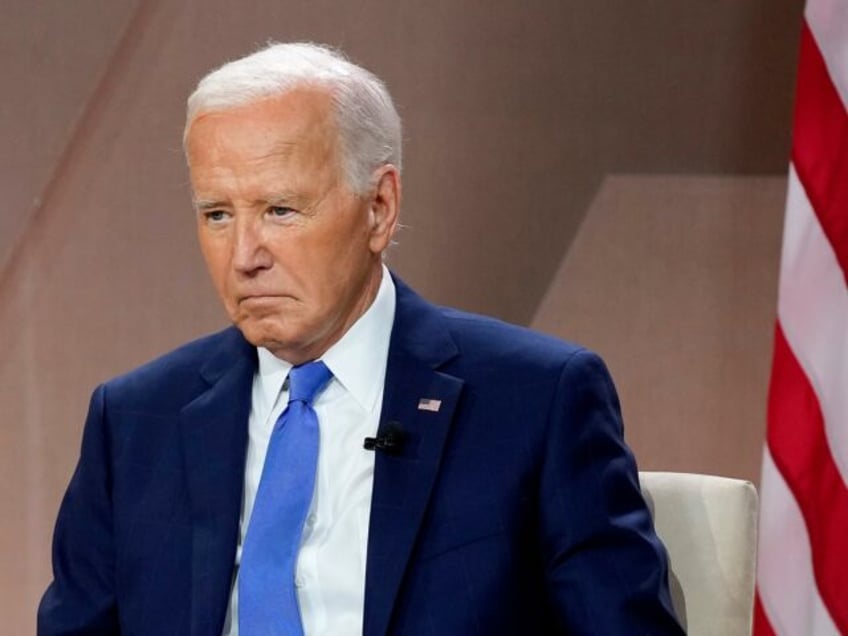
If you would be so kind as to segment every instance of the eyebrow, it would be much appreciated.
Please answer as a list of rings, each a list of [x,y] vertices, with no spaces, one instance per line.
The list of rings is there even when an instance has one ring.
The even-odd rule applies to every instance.
[[[287,205],[297,205],[302,203],[303,196],[293,191],[284,191],[286,190],[268,194],[264,201],[271,205],[278,205],[282,204]]]
[[[211,200],[201,199],[194,199],[193,202],[194,208],[199,211],[213,209],[223,207],[226,205],[223,202]]]
[[[303,196],[293,191],[277,191],[279,192],[270,193],[265,197],[261,199],[257,199],[253,204],[284,205],[301,205],[303,202]],[[194,199],[193,204],[196,211],[206,211],[215,209],[228,207],[228,203],[224,201],[209,199]]]

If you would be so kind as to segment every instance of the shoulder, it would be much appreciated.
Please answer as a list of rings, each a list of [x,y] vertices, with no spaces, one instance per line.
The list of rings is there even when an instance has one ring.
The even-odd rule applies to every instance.
[[[110,401],[126,409],[145,409],[158,402],[164,406],[172,401],[179,405],[208,387],[208,374],[223,373],[241,360],[255,358],[255,351],[236,328],[230,327],[219,332],[196,339],[104,383],[102,390],[110,396]]]
[[[420,297],[395,276],[395,283],[398,290],[398,310],[396,314],[396,329],[407,334],[406,343],[441,342],[447,338],[458,355],[452,358],[450,366],[470,367],[478,370],[484,367],[495,373],[509,369],[511,373],[537,374],[557,377],[588,366],[606,373],[605,366],[598,355],[583,346],[491,317],[433,304]]]
[[[535,371],[558,375],[588,366],[604,366],[598,355],[584,346],[490,317],[466,312],[451,308],[441,307],[439,311],[449,332],[456,343],[462,356],[469,357],[476,362],[499,368],[510,368],[512,372],[531,373]]]
[[[493,318],[448,308],[439,308],[444,322],[459,351],[459,355],[445,369],[465,379],[469,385],[480,388],[485,385],[489,389],[511,395],[513,390],[522,391],[531,390],[540,401],[570,398],[594,394],[617,403],[616,390],[607,366],[598,354],[584,346]]]
[[[503,349],[511,353],[520,354],[525,351],[531,358],[567,358],[577,353],[588,351],[581,345],[491,317],[467,312],[448,307],[439,307],[438,309],[448,329],[459,344],[495,351]]]

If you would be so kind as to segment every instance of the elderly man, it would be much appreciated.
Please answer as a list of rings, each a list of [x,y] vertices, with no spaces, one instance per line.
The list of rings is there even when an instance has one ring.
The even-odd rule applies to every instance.
[[[39,607],[39,634],[348,635],[680,634],[668,596],[666,558],[640,494],[633,457],[624,443],[615,389],[601,361],[584,349],[487,318],[431,306],[386,270],[382,258],[397,226],[400,199],[401,129],[391,98],[378,78],[326,48],[309,44],[278,44],[224,66],[204,78],[190,98],[184,139],[197,215],[199,242],[213,282],[235,327],[193,342],[97,389],[93,395],[78,466],[59,512],[54,545],[54,578]]]

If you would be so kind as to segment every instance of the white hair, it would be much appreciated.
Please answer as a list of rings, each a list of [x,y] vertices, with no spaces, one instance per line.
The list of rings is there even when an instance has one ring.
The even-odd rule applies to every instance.
[[[227,63],[203,77],[188,99],[184,142],[193,120],[201,113],[228,109],[282,94],[302,86],[314,86],[327,89],[333,102],[335,119],[338,126],[342,165],[349,187],[358,194],[364,194],[370,188],[373,171],[382,165],[391,164],[401,170],[401,122],[387,89],[382,81],[369,71],[351,62],[340,52],[323,45],[304,42],[292,43],[273,43],[250,55]]]

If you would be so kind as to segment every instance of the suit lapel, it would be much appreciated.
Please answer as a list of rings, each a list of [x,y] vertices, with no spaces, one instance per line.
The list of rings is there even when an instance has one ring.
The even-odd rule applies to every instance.
[[[368,543],[364,619],[364,636],[381,636],[387,632],[392,612],[437,474],[445,442],[463,384],[461,380],[437,369],[457,354],[456,346],[444,326],[440,313],[396,279],[397,305],[390,348],[380,426],[381,434],[392,428],[402,432],[400,451],[390,454],[378,451],[376,458]]]
[[[224,344],[201,370],[201,374],[209,385],[208,389],[183,408],[181,415],[181,429],[184,448],[186,477],[193,522],[191,635],[219,633],[222,628],[228,603],[238,537],[252,381],[255,365],[255,351],[234,328],[224,334]]]

